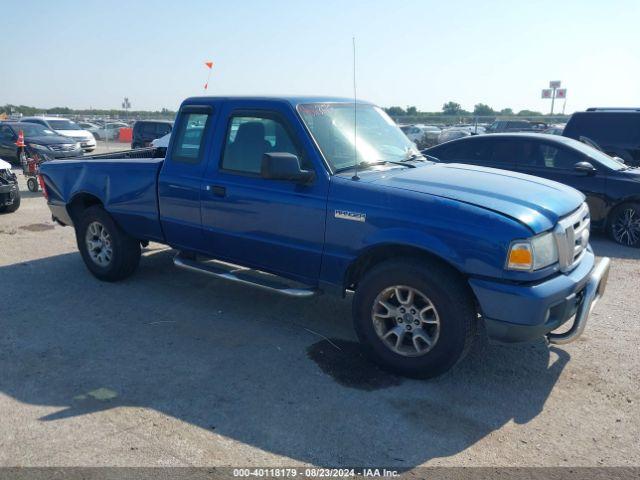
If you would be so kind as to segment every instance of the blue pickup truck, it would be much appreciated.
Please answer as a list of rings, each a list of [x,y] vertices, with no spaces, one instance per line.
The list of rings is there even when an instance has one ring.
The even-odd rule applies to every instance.
[[[136,152],[48,162],[41,166],[41,180],[55,221],[75,227],[78,247],[89,270],[100,280],[115,281],[130,276],[139,264],[142,246],[152,241],[167,244],[177,251],[174,262],[178,267],[296,297],[353,291],[353,326],[363,346],[376,362],[403,375],[426,378],[446,372],[465,355],[478,331],[485,331],[492,340],[505,342],[528,341],[546,337],[551,343],[567,343],[581,335],[592,307],[605,290],[610,259],[596,260],[589,244],[590,215],[582,194],[570,187],[528,175],[462,164],[440,164],[422,156],[384,111],[370,103],[337,98],[198,97],[185,100],[181,106],[166,154],[151,150],[141,152],[149,158],[133,158]],[[551,332],[573,318],[571,325],[562,333]]]

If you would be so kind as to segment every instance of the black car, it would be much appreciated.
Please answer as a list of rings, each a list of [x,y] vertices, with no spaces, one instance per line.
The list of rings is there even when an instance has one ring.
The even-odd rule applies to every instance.
[[[19,207],[21,201],[17,178],[15,174],[11,171],[10,166],[7,162],[0,159],[0,213],[11,213],[16,211]]]
[[[531,133],[497,134],[467,137],[438,145],[423,152],[443,162],[465,163],[510,170],[553,180],[573,187],[585,194],[590,209],[592,226],[607,231],[616,242],[630,246],[640,247],[640,169],[630,167],[583,143],[566,137]]]
[[[156,139],[164,136],[171,132],[173,127],[173,122],[162,120],[143,120],[135,122],[132,135],[132,148],[141,148],[150,146],[151,142]]]
[[[25,148],[28,156],[41,156],[44,160],[77,157],[82,155],[83,151],[79,143],[68,137],[62,136],[38,124],[17,122],[2,122],[0,125],[0,157],[15,164],[19,164],[18,149],[16,143],[20,131],[24,132]]]
[[[640,166],[640,109],[590,108],[583,112],[576,112],[570,118],[563,132],[564,136],[578,140],[584,137],[596,144],[603,151],[609,155],[621,158],[627,165]]]
[[[486,133],[496,133],[511,132],[526,131],[530,131],[534,130],[534,125],[530,122],[526,120],[498,120],[493,122],[490,126],[486,128]]]

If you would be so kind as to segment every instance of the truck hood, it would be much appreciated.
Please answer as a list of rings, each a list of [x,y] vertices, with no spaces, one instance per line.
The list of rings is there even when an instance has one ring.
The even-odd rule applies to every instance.
[[[512,218],[526,225],[536,234],[553,228],[559,219],[577,209],[585,199],[584,195],[571,187],[552,181],[533,176],[497,169],[460,164],[434,164],[411,169],[394,170],[394,174],[376,178],[373,182],[382,185],[451,199],[474,205],[497,212]]]

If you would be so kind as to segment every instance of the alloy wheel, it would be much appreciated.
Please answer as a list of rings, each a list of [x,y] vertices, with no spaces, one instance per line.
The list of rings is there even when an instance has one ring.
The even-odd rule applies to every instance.
[[[440,319],[437,311],[431,300],[423,293],[413,287],[397,285],[384,289],[374,300],[371,317],[376,333],[386,347],[397,354],[408,357],[422,356],[431,351],[436,344],[440,333]]]
[[[85,237],[85,241],[89,255],[93,262],[98,265],[103,267],[108,266],[113,257],[113,251],[111,235],[101,223],[95,221],[88,225]]]
[[[614,238],[618,243],[629,246],[632,246],[637,244],[640,237],[640,216],[635,208],[625,208],[617,217],[612,227],[612,231]]]

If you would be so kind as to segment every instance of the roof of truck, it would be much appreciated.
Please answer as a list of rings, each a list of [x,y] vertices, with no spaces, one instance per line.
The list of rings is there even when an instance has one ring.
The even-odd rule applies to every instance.
[[[275,96],[206,96],[190,97],[184,100],[184,104],[206,103],[211,101],[240,100],[258,101],[285,102],[295,106],[295,105],[307,103],[353,103],[354,99],[346,97],[316,96],[296,96],[279,95]],[[359,99],[357,99],[357,104],[371,104],[371,102]]]

